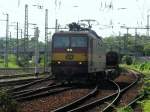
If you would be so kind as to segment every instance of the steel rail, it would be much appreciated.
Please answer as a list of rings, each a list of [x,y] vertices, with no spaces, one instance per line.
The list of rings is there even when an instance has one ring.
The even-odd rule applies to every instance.
[[[134,71],[129,70],[131,71],[129,72],[132,72],[133,74],[136,78],[131,84],[124,88],[120,90],[120,96],[122,94],[130,88],[132,87],[138,82],[139,78],[137,75],[138,74],[133,73]],[[103,109],[103,111],[101,112],[108,112],[109,108],[110,109],[112,105],[113,104],[118,100],[120,99],[116,99],[115,101],[108,106],[106,107],[108,108]],[[119,97],[118,96],[118,98],[119,98]]]
[[[96,86],[91,92],[84,96],[76,100],[75,101],[68,104],[62,107],[56,109],[50,112],[64,112],[68,111],[74,107],[74,106],[78,105],[86,100],[94,95],[95,95],[98,90],[98,86]]]
[[[42,77],[44,78],[41,77],[33,77],[33,75],[35,76],[35,73],[27,73],[25,74],[21,74],[24,75],[28,75],[26,74],[30,75],[28,74],[32,75],[32,77],[30,77],[26,76],[21,79],[10,78],[8,79],[0,80],[0,87],[6,87],[18,85],[26,84],[31,82],[31,81],[35,82],[33,81],[41,80],[47,78],[47,77]],[[41,73],[39,74],[43,74],[45,73]],[[49,77],[51,76],[47,76]]]
[[[15,98],[15,100],[23,102],[24,101],[32,100],[38,98],[51,95],[58,94],[58,93],[72,89],[74,87],[65,87],[67,88],[63,88],[56,90],[58,89],[54,90],[50,90],[37,94],[28,96]]]
[[[105,102],[104,101],[109,99],[115,96],[116,96],[114,100],[113,100],[111,104],[110,104],[105,108],[104,109],[105,112],[109,109],[110,109],[111,105],[115,103],[119,97],[120,95],[121,94],[130,88],[135,84],[136,84],[136,83],[138,80],[139,79],[137,75],[134,74],[136,78],[135,81],[126,87],[122,89],[117,91],[118,92],[115,92],[112,94],[102,98],[89,103],[85,105],[83,105],[77,108],[73,109],[67,112],[76,112],[87,111],[87,109],[89,109],[94,108],[92,107],[98,104]],[[62,112],[65,110],[61,110],[57,109],[55,110],[51,112]],[[119,87],[118,85],[117,88]]]
[[[27,91],[23,91],[12,94],[12,98],[24,97],[27,96],[31,95],[42,92],[46,91],[57,88],[63,86],[59,84],[53,85],[56,83],[53,83],[49,85],[48,86],[39,88],[33,89]]]
[[[18,79],[20,80],[14,80],[4,81],[0,82],[0,87],[5,87],[19,85],[29,83],[29,82],[39,80],[43,78],[35,78],[31,77],[33,78],[21,79],[22,80]]]
[[[33,88],[35,87],[29,89],[27,88],[26,88],[22,90],[22,89],[19,91],[13,91],[9,94],[14,95],[21,94],[25,93],[36,90],[41,89],[41,90],[47,87],[52,86],[57,84],[55,82],[51,82],[51,83],[45,86],[37,87]],[[30,88],[32,86],[31,84]]]
[[[24,100],[30,100],[34,98],[40,97],[48,95],[52,95],[53,94],[58,93],[71,89],[76,88],[76,86],[72,85],[70,87],[70,84],[54,83],[53,83],[49,85],[45,86],[47,87],[38,88],[40,89],[35,89],[28,91],[26,91],[22,92],[24,91],[17,92],[11,97],[13,98],[20,101],[21,99],[21,101]]]
[[[99,99],[93,101],[87,104],[81,106],[73,109],[67,112],[78,112],[87,111],[87,109],[89,109],[98,104],[103,102],[105,100],[116,95],[118,92],[114,92],[116,93],[112,93],[112,94]],[[115,83],[113,81],[109,80],[111,82],[117,87],[117,91],[120,91],[120,87]]]
[[[8,79],[13,78],[24,77],[35,76],[35,74],[31,73],[25,73],[21,74],[22,73],[18,74],[8,75],[0,75],[0,79]]]
[[[12,92],[21,90],[26,88],[35,84],[40,83],[47,80],[51,80],[55,79],[51,77],[53,76],[49,76],[47,77],[42,79],[36,80],[32,82],[29,82],[21,86],[10,89],[6,90],[9,92]]]
[[[127,103],[129,104],[122,108],[125,108],[129,106],[131,106],[138,101],[144,97],[144,95],[140,95],[137,97],[129,103]]]
[[[104,112],[110,107],[114,104],[114,103],[119,97],[121,93],[121,90],[118,84],[115,82],[111,80],[111,82],[113,82],[117,87],[117,93],[118,93],[113,101],[106,107],[101,111]]]

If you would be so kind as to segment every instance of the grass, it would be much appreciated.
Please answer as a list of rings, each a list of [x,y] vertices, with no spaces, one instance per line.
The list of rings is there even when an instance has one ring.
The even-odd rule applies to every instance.
[[[119,66],[126,68],[133,69],[134,69],[138,71],[143,73],[144,75],[144,77],[150,77],[150,62],[146,62],[139,64],[140,63],[129,65],[123,64]]]
[[[19,66],[16,62],[16,56],[12,54],[9,54],[8,57],[8,68],[19,68],[22,66]],[[0,57],[0,68],[4,68],[5,66],[4,62],[4,58],[2,57]],[[29,66],[32,67],[36,66],[35,65],[34,61],[34,57],[32,57],[32,58],[29,62]],[[41,67],[45,66],[44,65],[44,56],[41,56],[41,61],[38,66]],[[23,62],[22,60],[21,62]]]
[[[127,107],[125,108],[119,108],[118,107],[117,112],[133,112],[132,108],[131,107]]]
[[[140,103],[142,106],[144,112],[150,112],[150,107],[149,109],[150,105],[150,79],[147,80],[146,78],[150,78],[150,62],[145,62],[141,63],[137,63],[130,65],[120,65],[123,67],[127,68],[136,69],[138,71],[142,72],[144,75],[145,80],[144,81],[144,85],[143,89],[144,93],[148,93],[145,99],[143,99]],[[119,110],[118,112],[120,112]]]
[[[11,97],[5,90],[1,90],[0,93],[0,104],[1,104],[0,108],[0,112],[18,112],[18,108],[19,110],[17,102],[13,99]]]
[[[142,105],[144,112],[150,112],[150,100],[144,100],[143,102],[142,100]]]
[[[19,67],[16,62],[16,56],[11,54],[11,55],[8,56],[8,68],[19,68]],[[4,68],[5,67],[4,60],[5,59],[0,58],[0,68]]]

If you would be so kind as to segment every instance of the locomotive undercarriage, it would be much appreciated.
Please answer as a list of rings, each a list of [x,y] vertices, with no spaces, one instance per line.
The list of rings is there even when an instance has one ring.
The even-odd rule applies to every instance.
[[[108,70],[92,73],[88,73],[86,68],[82,69],[80,67],[80,71],[79,69],[78,73],[75,73],[71,71],[71,69],[66,70],[65,68],[65,73],[62,69],[61,72],[58,68],[57,71],[56,73],[55,71],[55,77],[58,82],[70,82],[68,83],[73,82],[84,82],[88,83],[97,82],[109,79],[113,80],[114,79],[119,75],[119,70],[117,69],[106,69]],[[76,70],[75,72],[77,72]]]

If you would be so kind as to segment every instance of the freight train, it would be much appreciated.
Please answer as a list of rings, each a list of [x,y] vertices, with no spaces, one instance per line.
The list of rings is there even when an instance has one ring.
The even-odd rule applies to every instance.
[[[73,23],[69,25],[70,30],[68,31],[60,31],[55,33],[52,37],[52,60],[51,64],[52,74],[54,74],[57,80],[65,80],[69,81],[74,80],[88,79],[101,80],[107,78],[111,79],[117,77],[118,74],[116,72],[118,68],[118,55],[116,52],[112,52],[112,51],[106,53],[105,46],[101,37],[97,35],[95,31],[92,30],[87,28],[83,28],[78,25]],[[114,75],[114,72],[111,71],[116,71]]]

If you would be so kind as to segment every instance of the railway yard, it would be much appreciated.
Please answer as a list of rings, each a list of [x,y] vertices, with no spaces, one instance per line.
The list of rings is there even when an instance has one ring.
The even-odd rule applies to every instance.
[[[41,73],[38,77],[34,76],[33,73],[25,73],[20,75],[24,75],[25,76],[20,78],[18,74],[17,76],[16,74],[11,72],[6,75],[0,79],[0,87],[3,88],[7,88],[7,92],[11,97],[12,98],[18,102],[20,112],[63,112],[67,111],[72,112],[103,112],[116,111],[116,109],[120,107],[124,107],[128,105],[131,105],[135,111],[138,112],[142,112],[141,108],[138,106],[132,106],[136,102],[135,98],[141,97],[140,94],[141,91],[143,86],[143,82],[142,75],[132,70],[122,70],[119,77],[114,80],[115,81],[110,80],[106,80],[98,83],[87,84],[81,83],[62,83],[56,82],[54,77],[50,73],[48,74]],[[10,75],[11,73],[12,77]],[[8,76],[10,77],[5,77]]]
[[[0,4],[1,8],[0,13],[0,79],[0,112],[150,112],[150,31],[150,0],[128,0],[122,1],[118,0],[15,0],[11,1],[5,0],[1,0]]]

